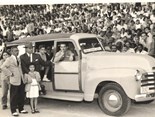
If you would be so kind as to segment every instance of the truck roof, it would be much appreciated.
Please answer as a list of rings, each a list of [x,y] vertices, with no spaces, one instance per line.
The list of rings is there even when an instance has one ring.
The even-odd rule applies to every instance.
[[[21,44],[27,42],[45,41],[46,39],[46,41],[49,40],[64,39],[71,39],[78,40],[80,38],[84,38],[95,37],[97,36],[93,34],[83,33],[56,33],[52,34],[46,34],[34,36],[22,38],[23,39],[15,40],[16,41],[6,43],[8,47],[9,46]]]

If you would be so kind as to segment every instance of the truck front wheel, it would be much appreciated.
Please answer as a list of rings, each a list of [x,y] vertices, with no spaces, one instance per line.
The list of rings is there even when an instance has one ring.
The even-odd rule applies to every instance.
[[[118,116],[122,115],[127,112],[131,104],[131,99],[129,99],[127,95],[126,95],[124,91],[118,84],[114,83],[110,83],[101,88],[101,90],[100,90],[98,99],[99,105],[102,111],[107,114],[113,116]]]

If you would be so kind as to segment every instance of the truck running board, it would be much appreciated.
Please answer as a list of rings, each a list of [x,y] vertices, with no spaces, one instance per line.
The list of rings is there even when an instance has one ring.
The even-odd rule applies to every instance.
[[[46,94],[47,95],[40,95],[41,98],[55,99],[62,100],[73,101],[77,101],[78,102],[83,101],[83,93],[79,93],[75,92],[77,93],[69,92],[63,92],[57,91],[59,92],[53,91],[48,91],[47,89]]]

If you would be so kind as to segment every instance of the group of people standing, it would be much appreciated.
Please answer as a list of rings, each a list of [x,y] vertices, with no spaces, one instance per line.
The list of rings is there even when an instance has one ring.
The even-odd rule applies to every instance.
[[[31,99],[30,100],[31,112],[34,113],[39,113],[39,111],[37,108],[37,98],[39,95],[39,90],[41,89],[40,84],[40,82],[44,77],[48,82],[47,75],[45,72],[49,69],[49,66],[51,62],[47,60],[45,61],[40,54],[33,53],[33,47],[32,43],[28,43],[26,44],[25,45],[25,54],[22,55],[18,58],[19,51],[17,47],[18,46],[15,46],[11,47],[11,55],[7,52],[5,51],[2,53],[2,57],[0,65],[1,72],[2,86],[2,108],[5,109],[7,108],[7,100],[8,88],[10,91],[10,106],[11,112],[13,116],[19,116],[19,115],[17,111],[18,108],[19,113],[23,113],[24,114],[29,113],[24,109],[24,105],[26,97]],[[45,69],[44,68],[44,73],[43,77],[40,73],[41,69],[41,67],[43,67],[47,68],[47,70]]]

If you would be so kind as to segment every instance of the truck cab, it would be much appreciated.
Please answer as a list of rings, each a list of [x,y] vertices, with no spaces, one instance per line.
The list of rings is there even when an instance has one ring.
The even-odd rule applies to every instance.
[[[40,95],[40,97],[45,98],[73,101],[81,102],[79,101],[86,101],[90,102],[97,98],[100,106],[101,110],[105,113],[112,116],[119,116],[126,113],[129,109],[131,104],[131,100],[139,102],[151,101],[155,99],[155,59],[150,56],[146,55],[140,55],[132,53],[120,53],[106,52],[98,36],[93,34],[78,33],[76,34],[52,34],[42,35],[20,39],[6,44],[8,48],[13,45],[18,45],[20,49],[20,54],[24,53],[23,45],[27,42],[32,42],[34,46],[34,52],[38,51],[38,46],[42,44],[52,48],[53,56],[51,60],[52,64],[51,69],[50,82],[42,81],[42,83],[45,87],[46,95]],[[65,43],[70,50],[74,53],[75,57],[74,61],[66,61],[54,62],[55,55],[59,51],[61,43]]]

